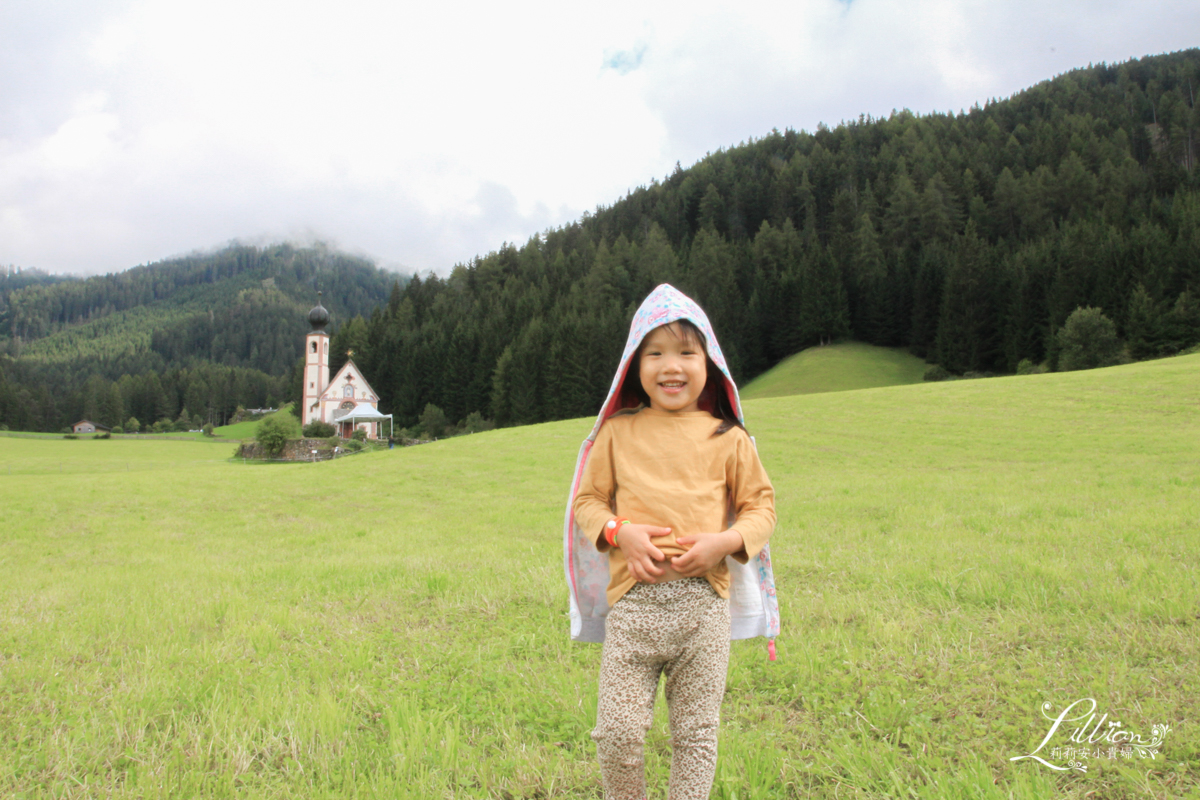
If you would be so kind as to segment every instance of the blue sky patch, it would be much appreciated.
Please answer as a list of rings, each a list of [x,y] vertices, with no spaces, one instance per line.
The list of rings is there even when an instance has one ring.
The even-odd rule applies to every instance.
[[[644,43],[630,50],[619,50],[606,52],[602,66],[607,69],[613,69],[621,75],[625,75],[637,69],[641,64],[647,47]]]

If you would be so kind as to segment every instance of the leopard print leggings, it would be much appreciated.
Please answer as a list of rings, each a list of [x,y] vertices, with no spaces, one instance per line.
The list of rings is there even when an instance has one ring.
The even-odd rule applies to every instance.
[[[730,648],[730,617],[728,601],[718,595],[704,578],[691,578],[660,584],[637,584],[619,600],[608,614],[599,683],[598,721],[592,736],[597,746],[606,800],[642,800],[646,795],[643,755],[644,738],[652,723],[653,709],[660,673],[666,674],[664,692],[668,706],[672,747],[672,762],[669,785],[669,800],[707,799],[715,776],[720,706],[724,691]]]

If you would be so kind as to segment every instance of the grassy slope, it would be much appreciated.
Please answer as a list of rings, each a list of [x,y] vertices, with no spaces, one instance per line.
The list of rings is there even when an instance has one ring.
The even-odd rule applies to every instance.
[[[249,420],[232,424],[216,428],[214,431],[214,436],[223,438],[240,439],[253,439],[257,434],[257,429],[259,424],[259,420]]]
[[[744,400],[920,383],[927,365],[922,360],[899,348],[886,348],[855,342],[845,342],[827,346],[810,348],[789,357],[745,386],[740,393]]]
[[[599,648],[567,642],[560,531],[566,486],[587,419],[471,436],[317,465],[242,468],[188,442],[0,439],[0,475],[5,481],[0,600],[0,794],[107,796],[431,797],[596,797],[598,780],[590,739]],[[766,662],[762,640],[734,645],[715,797],[1180,797],[1200,794],[1200,736],[1194,729],[1194,665],[1200,657],[1196,522],[1200,517],[1200,355],[1102,370],[748,401],[748,420],[777,488],[780,521],[773,544],[784,623],[777,663]],[[1030,752],[1049,729],[1038,707],[1089,697],[1135,733],[1162,722],[1173,728],[1157,760],[1094,760],[1087,775],[1063,775],[1009,757]],[[664,796],[668,742],[661,707],[647,747],[653,796]]]

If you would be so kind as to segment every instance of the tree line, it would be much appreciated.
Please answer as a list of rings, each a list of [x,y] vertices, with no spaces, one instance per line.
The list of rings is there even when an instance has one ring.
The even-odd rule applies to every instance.
[[[187,423],[187,429],[197,429],[206,424],[221,425],[232,419],[238,408],[260,408],[278,406],[288,391],[288,375],[274,376],[255,370],[204,363],[192,368],[169,369],[162,374],[152,369],[137,375],[124,374],[114,381],[94,372],[75,387],[63,388],[49,376],[29,372],[28,364],[10,364],[0,366],[0,424],[11,430],[58,431],[84,418],[111,427],[127,427],[132,417],[144,431],[156,423]]]

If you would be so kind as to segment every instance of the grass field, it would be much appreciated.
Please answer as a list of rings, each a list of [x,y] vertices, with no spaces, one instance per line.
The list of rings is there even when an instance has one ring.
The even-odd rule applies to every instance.
[[[599,647],[568,642],[561,550],[562,506],[577,448],[591,420],[575,420],[473,435],[319,464],[248,466],[227,462],[222,447],[189,443],[0,438],[3,523],[0,543],[0,795],[5,797],[570,798],[601,796],[591,740]],[[778,490],[779,523],[772,545],[783,616],[778,662],[768,662],[763,640],[735,643],[725,703],[715,798],[1200,798],[1199,689],[1200,633],[1200,354],[1095,371],[952,382],[748,401],[748,423]],[[1171,727],[1156,758],[1091,758],[1086,773],[1059,773],[1026,759],[1050,729],[1041,709],[1088,697],[1125,729],[1147,737],[1155,723]],[[669,756],[662,702],[648,746],[651,797],[664,798]]]
[[[900,348],[887,348],[856,342],[845,342],[836,344],[810,348],[787,358],[743,387],[740,394],[745,400],[826,392],[834,392],[918,383],[922,382],[927,365],[919,358]]]

